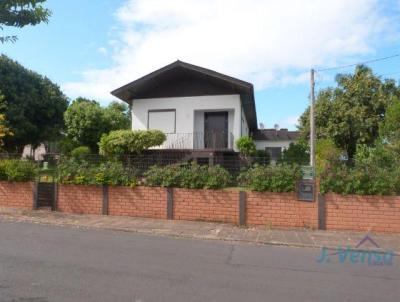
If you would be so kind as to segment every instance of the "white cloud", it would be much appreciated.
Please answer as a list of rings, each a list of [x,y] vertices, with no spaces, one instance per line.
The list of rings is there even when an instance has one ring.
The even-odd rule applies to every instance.
[[[278,122],[278,124],[280,128],[285,128],[293,130],[297,129],[297,125],[299,125],[299,116],[290,116]]]
[[[312,66],[324,66],[344,62],[355,57],[373,53],[376,42],[386,36],[393,36],[393,26],[388,26],[389,21],[380,8],[378,0],[303,0],[283,0],[277,1],[265,0],[129,0],[115,12],[116,24],[113,28],[113,39],[109,42],[113,65],[109,68],[82,71],[82,81],[66,83],[62,85],[66,93],[71,96],[81,95],[102,99],[109,99],[111,90],[178,59],[212,69],[253,82],[258,90],[273,85],[283,85],[303,83],[309,79],[304,72]]]
[[[108,50],[104,47],[99,47],[97,50],[99,53],[105,56],[108,54]]]

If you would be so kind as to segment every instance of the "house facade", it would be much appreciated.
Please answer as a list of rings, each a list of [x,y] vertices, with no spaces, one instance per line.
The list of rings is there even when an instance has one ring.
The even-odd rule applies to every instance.
[[[272,164],[276,163],[281,156],[283,151],[289,147],[289,145],[297,140],[300,134],[300,131],[290,131],[287,129],[282,129],[275,128],[271,129],[260,129],[253,133],[253,139],[256,146],[257,150],[264,150],[269,156]]]
[[[262,138],[257,127],[257,120],[253,84],[207,69],[180,61],[176,61],[139,79],[125,85],[111,92],[115,96],[129,104],[132,117],[132,130],[144,130],[157,129],[163,131],[166,135],[167,139],[162,146],[156,147],[162,149],[189,150],[236,151],[235,141],[242,136],[250,136],[257,135],[256,145],[264,150]]]
[[[177,61],[113,91],[113,95],[128,103],[131,109],[133,130],[140,130],[155,129],[162,130],[167,136],[166,142],[158,148],[167,149],[222,150],[235,150],[234,142],[243,135],[248,135],[257,129],[257,122],[254,98],[254,92],[252,84],[203,68],[179,61]]]

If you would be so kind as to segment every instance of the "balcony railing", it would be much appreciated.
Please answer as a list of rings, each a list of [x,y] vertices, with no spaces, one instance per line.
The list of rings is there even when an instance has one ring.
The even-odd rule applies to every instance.
[[[234,145],[234,137],[231,132],[217,131],[208,131],[204,132],[184,133],[167,133],[166,135],[167,139],[163,144],[157,147],[154,147],[154,149],[199,149],[222,150],[232,150]]]

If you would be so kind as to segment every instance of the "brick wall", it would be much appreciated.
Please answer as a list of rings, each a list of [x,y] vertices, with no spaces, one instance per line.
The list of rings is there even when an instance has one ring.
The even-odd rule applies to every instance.
[[[219,222],[238,223],[238,215],[239,193],[238,191],[216,190],[198,190],[174,188],[173,193],[174,214],[173,215],[174,219],[185,220],[189,220],[210,221]]]
[[[139,187],[134,188],[126,187],[117,187],[109,186],[109,215],[124,216],[155,218],[161,218],[165,219],[167,216],[166,210],[167,194],[165,188]]]
[[[400,196],[361,196],[353,195],[343,196],[335,194],[325,194],[326,210],[326,230],[350,230],[370,232],[387,232],[400,233]]]
[[[33,207],[33,182],[8,182],[0,181],[0,206],[3,207],[30,209],[34,208]]]
[[[252,225],[277,226],[286,228],[291,227],[301,227],[316,228],[318,227],[317,210],[317,202],[310,202],[298,201],[295,193],[281,193],[259,192],[247,192],[247,224]]]
[[[383,232],[400,233],[400,196],[359,196],[355,195],[343,196],[335,194],[326,194],[324,198],[325,202],[325,209],[321,218],[325,217],[325,225],[327,230],[344,230],[368,232]],[[298,202],[295,193],[246,192],[246,224],[251,225],[257,225],[288,228],[302,227],[317,228],[318,224],[318,202]],[[173,188],[173,219],[224,222],[238,224],[239,220],[239,192],[235,190],[197,190]],[[138,187],[133,189],[128,187],[114,187],[110,186],[108,198],[109,204],[108,215],[157,218],[162,219],[167,219],[167,188]],[[102,186],[60,185],[58,187],[58,210],[62,212],[85,214],[102,214],[103,196]],[[22,183],[0,182],[0,207],[10,207],[32,209],[33,205],[33,183],[29,182]]]
[[[66,185],[60,184],[58,190],[58,200],[57,204],[58,210],[62,212],[82,214],[102,214],[102,195],[103,190],[101,186],[94,186],[72,185]]]

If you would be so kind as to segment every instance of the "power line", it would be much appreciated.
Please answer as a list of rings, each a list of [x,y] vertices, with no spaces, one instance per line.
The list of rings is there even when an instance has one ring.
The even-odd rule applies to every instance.
[[[334,70],[340,69],[357,66],[358,65],[367,64],[380,61],[391,59],[400,56],[400,54],[396,54],[394,55],[388,56],[370,60],[362,62],[355,63],[346,65],[339,66],[327,68],[325,68],[314,70],[317,72],[329,71]]]

